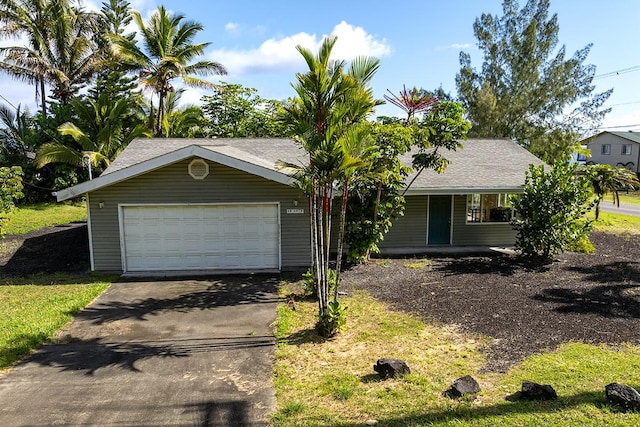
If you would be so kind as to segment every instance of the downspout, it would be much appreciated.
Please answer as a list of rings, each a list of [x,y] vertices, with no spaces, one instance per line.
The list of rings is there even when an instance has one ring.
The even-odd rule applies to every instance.
[[[85,193],[86,199],[87,221],[88,240],[89,242],[90,267],[90,271],[95,271],[95,264],[93,246],[93,241],[92,226],[90,202],[89,193]]]

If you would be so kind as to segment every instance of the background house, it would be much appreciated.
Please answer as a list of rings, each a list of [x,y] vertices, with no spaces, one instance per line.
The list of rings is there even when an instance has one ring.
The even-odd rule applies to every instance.
[[[279,160],[303,165],[309,160],[307,155],[292,139],[138,139],[131,143],[100,177],[57,192],[58,202],[84,195],[87,199],[91,270],[131,273],[203,271],[276,271],[288,268],[309,266],[311,255],[308,202],[289,176],[276,166]],[[380,247],[383,252],[418,253],[433,246],[467,246],[514,245],[515,235],[509,223],[512,213],[508,198],[509,194],[522,192],[528,166],[543,162],[510,140],[477,140],[465,141],[464,149],[444,154],[452,162],[443,175],[428,170],[417,177],[407,193],[405,215],[397,220]],[[410,165],[411,157],[409,153],[402,161]]]
[[[598,164],[608,164],[612,166],[622,166],[640,174],[640,133],[628,131],[614,132],[605,131],[581,141],[590,150],[591,155],[585,159],[587,163],[592,162]]]

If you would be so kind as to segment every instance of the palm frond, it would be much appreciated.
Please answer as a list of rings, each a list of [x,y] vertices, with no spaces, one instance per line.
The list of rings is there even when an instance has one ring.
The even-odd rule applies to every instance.
[[[64,163],[73,166],[78,167],[82,166],[82,154],[79,152],[61,144],[49,143],[42,145],[38,150],[34,162],[37,168],[41,168],[51,163]]]

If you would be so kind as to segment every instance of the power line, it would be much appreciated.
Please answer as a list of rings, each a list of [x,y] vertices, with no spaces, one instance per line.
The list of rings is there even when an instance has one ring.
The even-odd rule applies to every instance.
[[[10,101],[0,94],[0,98],[1,98],[15,110],[17,111],[17,107],[13,104]]]
[[[634,66],[618,70],[609,72],[594,76],[594,80],[597,79],[605,78],[614,76],[628,73],[640,70],[640,65],[635,65],[637,66]]]
[[[621,103],[615,104],[607,105],[607,107],[621,106],[623,105],[640,104],[640,101],[632,101],[630,102]]]
[[[631,125],[626,125],[608,126],[603,126],[600,128],[605,129],[623,128],[625,127],[640,127],[640,124],[629,124]]]

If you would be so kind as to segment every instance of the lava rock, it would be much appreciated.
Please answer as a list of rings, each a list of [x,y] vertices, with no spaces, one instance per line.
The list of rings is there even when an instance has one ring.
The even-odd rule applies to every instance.
[[[466,375],[466,376],[459,378],[454,381],[449,389],[445,391],[445,395],[452,398],[457,398],[461,397],[465,395],[469,395],[478,393],[481,389],[478,383],[472,376]]]
[[[558,397],[556,392],[551,385],[543,385],[525,380],[522,383],[522,388],[520,394],[520,399],[527,400],[557,400]]]
[[[402,376],[411,373],[410,369],[407,364],[403,361],[399,359],[387,358],[382,358],[377,360],[377,361],[373,368],[383,379],[389,378],[394,378],[397,376]]]
[[[615,382],[605,386],[605,393],[608,401],[614,405],[625,409],[638,410],[640,409],[640,393],[635,389],[629,386]]]

